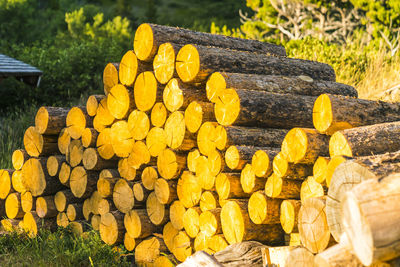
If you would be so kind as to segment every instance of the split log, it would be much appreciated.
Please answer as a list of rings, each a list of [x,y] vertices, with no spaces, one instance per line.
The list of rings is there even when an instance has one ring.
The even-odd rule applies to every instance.
[[[369,179],[378,179],[386,176],[392,173],[396,173],[400,171],[400,153],[396,152],[397,153],[388,153],[381,155],[361,157],[356,159],[348,159],[338,166],[332,176],[332,181],[329,188],[326,204],[327,205],[326,210],[328,224],[333,237],[339,242],[339,239],[344,230],[341,213],[342,202],[346,192],[351,190],[353,187],[362,182]]]
[[[169,210],[165,208],[165,205],[160,203],[157,199],[157,198],[154,192],[150,193],[146,201],[146,208],[148,216],[151,222],[155,225],[164,225],[169,219]]]
[[[330,139],[329,144],[329,150],[331,157],[338,155],[342,155],[351,157],[356,156],[364,156],[380,154],[388,152],[392,152],[400,150],[400,146],[396,136],[400,129],[400,122],[392,122],[390,123],[385,123],[343,130],[334,133]]]
[[[312,128],[312,110],[316,97],[310,96],[303,96],[278,94],[256,91],[252,91],[250,95],[248,91],[239,89],[225,89],[219,96],[214,107],[216,120],[222,125],[227,126],[231,125],[264,127],[289,129],[295,127]]]
[[[134,139],[135,140],[141,140],[145,139],[149,131],[150,127],[150,121],[148,116],[145,112],[135,109],[130,114],[127,121],[128,125],[128,128],[131,134],[130,137]]]
[[[186,234],[191,238],[195,238],[199,232],[200,228],[200,224],[199,219],[201,212],[201,211],[199,207],[191,207],[187,209],[183,215],[183,224]]]
[[[63,187],[59,180],[55,178],[50,176],[47,171],[46,164],[46,158],[30,158],[24,165],[22,169],[23,175],[23,183],[26,189],[32,193],[32,196],[47,195],[55,194],[56,192],[60,191]]]
[[[53,136],[46,135],[42,135],[36,131],[35,127],[31,126],[25,132],[23,139],[25,151],[32,157],[46,156],[49,155],[58,153],[58,148],[57,139]]]
[[[214,254],[214,257],[224,266],[240,267],[241,266],[262,266],[263,261],[262,258],[262,254],[261,249],[267,247],[267,246],[258,242],[253,241],[240,242],[242,243],[233,244],[227,247],[223,250]]]
[[[17,170],[21,170],[23,165],[29,158],[29,156],[27,152],[23,149],[18,149],[14,151],[12,155],[12,164],[14,169]]]
[[[165,42],[167,43],[160,44],[158,48],[157,53],[154,57],[153,64],[154,73],[156,78],[161,84],[165,84],[169,81],[174,77],[177,77],[177,74],[175,70],[175,59],[178,52],[182,45],[178,45],[172,42]]]
[[[142,61],[139,61],[133,50],[130,50],[125,53],[120,62],[119,67],[119,71],[118,71],[120,83],[126,86],[132,87],[137,76],[139,74],[147,70],[151,70],[152,65]]]
[[[221,222],[220,218],[221,208],[216,208],[218,209],[214,209],[206,211],[201,213],[199,217],[199,230],[204,234],[209,237],[211,237],[215,235],[216,234],[221,234],[222,232]]]
[[[146,139],[146,145],[148,149],[151,156],[156,157],[167,147],[167,137],[165,132],[163,128],[153,127],[148,133]]]
[[[124,217],[124,214],[118,211],[114,211],[114,212],[107,213],[101,216],[100,227],[99,227],[101,239],[107,244],[109,245],[113,245],[115,244],[123,241],[124,231],[124,225],[123,221]]]
[[[71,191],[75,197],[80,198],[85,198],[89,196],[94,190],[95,192],[98,176],[98,172],[85,170],[83,166],[78,166],[74,168],[73,168],[70,176],[69,183]]]
[[[86,104],[86,109],[88,113],[88,115],[94,117],[97,113],[97,111],[100,101],[107,97],[104,95],[92,95],[88,97]],[[113,86],[117,84],[117,83],[113,84],[112,85],[109,89],[110,90]]]
[[[314,256],[310,251],[303,247],[298,247],[300,248],[293,249],[289,254],[286,260],[286,262],[285,266],[290,267],[306,267],[313,266],[314,264]]]
[[[127,181],[123,179],[119,179],[115,184],[113,188],[113,201],[116,207],[120,212],[125,213],[129,212],[134,206],[134,198],[132,188],[132,182],[128,183]]]
[[[156,127],[163,127],[167,117],[167,110],[165,106],[162,102],[158,102],[156,103],[155,103],[152,109],[150,117],[152,125]]]
[[[61,184],[66,185],[64,186],[69,186],[69,180],[71,171],[71,167],[70,166],[67,162],[63,162],[61,165],[58,177]]]
[[[14,188],[13,190],[12,185],[11,177],[14,171],[15,170],[7,169],[1,169],[0,172],[0,198],[2,199],[6,199],[9,194],[14,192]],[[25,162],[24,166],[26,164]]]
[[[253,192],[255,192],[264,188],[265,186],[265,179],[261,178],[256,178],[254,171],[251,165],[252,164],[246,164],[244,168],[243,168],[241,172],[240,179],[241,186],[244,192],[249,194]]]
[[[359,97],[356,89],[348,85],[329,81],[319,80],[315,80],[308,76],[291,76],[269,75],[246,74],[241,73],[214,72],[208,79],[206,85],[207,98],[212,102],[215,102],[216,98],[221,91],[228,88],[234,88],[251,90],[264,91],[272,93],[290,94],[301,95],[318,96],[325,93],[335,95],[341,95],[353,97]]]
[[[67,206],[66,213],[69,220],[70,221],[76,221],[84,219],[82,207],[83,207],[83,204],[81,203],[73,203],[75,204],[70,204]]]
[[[74,139],[79,139],[82,135],[82,133],[86,127],[90,127],[93,125],[93,121],[92,117],[89,116],[86,110],[86,107],[74,107],[70,109],[66,118],[66,126],[68,130],[69,135]]]
[[[23,183],[23,179],[22,170],[15,170],[12,174],[11,178],[12,188],[17,192],[21,193],[26,191],[26,189]]]
[[[150,220],[146,210],[144,209],[137,209],[135,210],[131,210],[127,213],[125,214],[124,219],[124,225],[127,232],[131,237],[136,238],[145,238],[153,234],[153,233],[157,233],[161,231],[160,227],[153,224]]]
[[[329,158],[323,157],[318,157],[313,166],[313,176],[314,178],[317,182],[322,184],[326,179],[327,172],[329,160]]]
[[[146,71],[139,74],[134,85],[134,98],[137,109],[145,112],[150,110],[154,105],[157,101],[161,101],[161,97],[162,87],[157,81],[152,71]]]
[[[170,206],[169,213],[170,217],[170,221],[175,229],[180,230],[184,229],[183,228],[183,216],[186,211],[186,209],[183,205],[179,200],[175,200]]]
[[[56,230],[57,226],[56,221],[51,219],[43,219],[38,216],[36,212],[26,212],[23,218],[23,226],[24,230],[28,233],[28,236],[32,237],[32,238],[36,236],[38,232],[38,229],[46,229],[52,231]]]
[[[140,266],[146,266],[151,265],[163,252],[164,254],[168,252],[168,250],[164,242],[161,238],[154,236],[152,237],[147,238],[149,239],[144,240],[136,246],[135,253],[135,264],[139,265]]]
[[[105,67],[103,73],[103,78],[104,92],[106,96],[114,85],[115,86],[119,81],[119,76],[118,72],[119,68],[119,63],[108,63]]]
[[[326,191],[327,191],[327,188],[322,186],[321,184],[315,181],[314,177],[310,176],[302,183],[300,191],[300,197],[302,204],[307,199],[312,198],[316,198],[324,196]]]
[[[329,137],[325,135],[318,133],[315,129],[299,128],[294,128],[289,131],[283,140],[281,150],[284,156],[288,161],[288,162],[313,164],[319,156],[328,156],[329,150]]]
[[[300,198],[300,194],[301,186],[302,181],[289,179],[284,179],[280,178],[273,174],[267,179],[267,181],[265,184],[265,194],[269,197],[273,198],[286,199],[298,199]]]
[[[298,230],[298,215],[301,205],[301,201],[297,200],[289,199],[285,200],[283,200],[280,207],[280,221],[282,228],[285,232],[285,233],[289,234],[293,232],[297,232]]]
[[[43,197],[38,197],[36,200],[36,211],[37,215],[41,218],[53,218],[57,216],[58,212],[55,205],[54,196],[45,196]]]
[[[250,197],[250,194],[245,192],[244,191],[241,185],[241,181],[240,174],[236,173],[220,173],[216,178],[215,184],[216,192],[218,193],[219,199],[220,200],[235,198],[246,198]]]
[[[237,73],[248,73],[272,75],[299,76],[304,75],[316,79],[335,81],[336,77],[333,68],[329,65],[317,62],[291,58],[270,56],[232,50],[214,47],[207,47],[199,45],[187,44],[180,49],[177,55],[176,62],[176,71],[183,82],[189,82],[193,83],[204,82],[210,74],[216,71],[232,72]]]
[[[197,32],[191,30],[154,24],[144,23],[139,26],[135,34],[134,43],[134,50],[139,59],[145,61],[151,61],[156,54],[157,50],[163,43],[170,42],[177,44],[183,45],[190,43],[208,46],[212,45],[213,46],[251,52],[255,52],[280,56],[286,56],[286,52],[284,47],[268,43],[257,41],[207,33]]]
[[[69,164],[71,167],[75,167],[81,164],[83,156],[83,148],[82,143],[80,139],[76,140],[72,140],[70,143],[66,152],[66,157],[65,155],[66,160]]]
[[[194,101],[193,101],[186,107],[184,115],[185,123],[187,130],[191,133],[195,133],[197,132],[204,121],[215,121],[214,110],[213,104],[208,102]]]
[[[204,191],[201,196],[200,202],[199,205],[202,212],[203,212],[210,210],[215,209],[219,207],[218,199],[219,197],[217,193],[213,191]]]
[[[61,130],[57,140],[58,149],[60,153],[65,155],[68,148],[69,144],[71,140],[71,138],[68,132],[68,130],[69,129],[65,128]]]
[[[251,195],[248,201],[248,213],[250,218],[253,223],[258,224],[280,224],[280,207],[282,200],[278,199],[272,199],[266,196],[264,191],[257,191]]]
[[[48,157],[46,165],[47,166],[47,170],[50,176],[55,176],[60,173],[59,172],[61,168],[62,163],[65,162],[66,162],[66,157],[63,155],[55,155]]]
[[[83,131],[82,136],[82,138],[81,139],[83,147],[87,148],[96,146],[97,138],[99,133],[96,129],[92,128],[87,128]]]
[[[88,148],[84,150],[82,157],[83,166],[88,170],[94,170],[99,171],[105,169],[109,169],[114,168],[118,165],[116,160],[106,160],[100,157],[99,153],[98,153],[97,149],[93,148]]]
[[[164,149],[159,155],[157,159],[157,168],[159,173],[163,178],[168,179],[172,179],[177,178],[185,167],[186,165],[186,157],[177,153],[176,153],[170,149]]]
[[[399,229],[397,226],[399,222],[398,204],[399,200],[400,178],[398,174],[393,174],[386,177],[378,179],[371,179],[364,181],[345,194],[342,207],[344,228],[353,248],[355,254],[361,263],[368,266],[374,262],[378,261],[387,261],[395,258],[399,256]]]
[[[36,205],[35,207],[36,202],[34,198],[32,196],[31,192],[27,191],[21,193],[21,206],[24,213],[29,212],[32,210],[36,209]]]
[[[325,198],[310,198],[303,202],[299,212],[298,219],[298,226],[300,235],[301,243],[310,251],[314,253],[318,253],[324,251],[328,247],[331,235],[328,226],[326,218],[325,205]]]
[[[23,212],[21,204],[21,197],[20,193],[12,193],[8,195],[5,201],[5,204],[3,201],[3,203],[5,206],[5,213],[9,219],[18,219],[23,217],[25,213]]]
[[[367,125],[371,125],[379,123],[399,121],[400,117],[399,113],[400,105],[397,103],[391,103],[379,101],[349,98],[341,96],[337,96],[326,94],[321,95],[315,102],[312,114],[314,127],[321,133],[332,135],[335,131]]]
[[[84,201],[82,200],[84,199],[75,197],[71,191],[72,190],[67,189],[65,190],[59,191],[55,194],[54,199],[55,206],[58,212],[64,212],[69,204],[80,203]]]
[[[312,165],[291,163],[287,160],[284,155],[283,152],[279,152],[274,158],[272,163],[273,167],[273,172],[276,177],[287,179],[302,180],[307,179],[305,178],[311,175],[312,175]]]
[[[196,142],[196,138],[186,131],[186,127],[183,112],[179,111],[175,111],[169,115],[165,123],[164,128],[165,131],[167,144],[170,148],[183,151],[188,151],[197,146]]]
[[[50,107],[42,106],[37,112],[35,118],[35,128],[38,133],[44,135],[58,135],[62,129],[66,127],[66,118],[68,113],[70,109],[69,108],[55,107]]]
[[[186,171],[185,170],[178,181],[177,190],[177,194],[179,199],[181,203],[185,208],[189,208],[194,206],[198,204],[200,200],[201,196],[202,190],[201,186],[199,185],[197,177],[192,174],[192,173]]]
[[[225,237],[229,244],[250,240],[265,242],[271,245],[276,245],[283,244],[283,231],[280,225],[276,224],[264,225],[263,224],[259,225],[252,223],[247,212],[247,200],[230,200],[222,207],[221,214],[221,220],[222,230]]]
[[[107,97],[107,107],[110,114],[116,119],[125,119],[134,108],[134,102],[133,95],[132,91],[128,89],[128,88],[121,84],[118,84],[111,88],[110,92]]]

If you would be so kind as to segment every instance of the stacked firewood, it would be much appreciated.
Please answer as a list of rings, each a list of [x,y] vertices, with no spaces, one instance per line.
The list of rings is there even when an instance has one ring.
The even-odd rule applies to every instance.
[[[104,94],[90,96],[85,107],[62,108],[42,107],[37,112],[34,126],[27,128],[24,137],[24,149],[16,150],[12,156],[14,170],[2,170],[0,176],[1,213],[9,218],[2,221],[4,229],[21,228],[35,236],[39,227],[49,228],[70,226],[78,233],[83,233],[90,226],[99,231],[103,241],[109,245],[124,244],[127,250],[135,252],[136,263],[142,265],[153,263],[157,266],[166,266],[172,262],[182,262],[195,251],[203,250],[211,254],[221,251],[231,244],[252,240],[275,246],[291,245],[282,248],[288,256],[286,264],[292,266],[301,258],[308,267],[314,260],[338,267],[338,262],[368,263],[390,260],[399,254],[386,255],[397,244],[393,238],[384,244],[386,235],[374,234],[378,226],[383,231],[391,228],[365,216],[364,212],[374,215],[381,206],[365,205],[357,213],[353,211],[358,204],[370,200],[369,190],[377,190],[377,196],[394,193],[376,181],[399,169],[400,153],[370,156],[400,150],[400,142],[396,139],[400,117],[400,105],[357,99],[357,92],[353,87],[335,82],[335,72],[326,64],[287,57],[283,46],[151,24],[142,24],[136,31],[133,50],[127,51],[119,63],[108,63],[103,72]],[[354,186],[367,178],[376,183],[367,188],[346,193]],[[377,245],[380,251],[368,251],[368,260],[358,255]],[[372,229],[362,229],[363,223],[370,223]],[[384,210],[394,211],[394,202]],[[303,249],[290,249],[301,244]],[[350,250],[359,243],[360,249]]]

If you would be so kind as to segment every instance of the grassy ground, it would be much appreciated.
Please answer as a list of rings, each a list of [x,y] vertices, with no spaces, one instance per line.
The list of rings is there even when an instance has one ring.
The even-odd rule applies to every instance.
[[[133,254],[128,252],[121,247],[117,247],[113,248],[103,243],[98,233],[94,231],[88,232],[86,237],[77,237],[70,230],[59,228],[56,232],[52,233],[48,231],[40,231],[36,238],[30,238],[22,233],[13,233],[0,236],[0,266],[29,266],[33,265],[38,266],[110,266],[133,266]]]

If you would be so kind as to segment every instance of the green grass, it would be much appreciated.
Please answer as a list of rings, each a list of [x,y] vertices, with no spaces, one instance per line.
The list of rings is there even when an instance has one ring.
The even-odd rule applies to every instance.
[[[98,232],[94,231],[88,232],[85,238],[76,236],[68,229],[59,228],[56,232],[52,233],[48,231],[40,230],[36,238],[30,238],[25,234],[16,232],[0,236],[0,266],[73,266],[134,266],[133,261],[133,254],[126,251],[123,246],[117,247],[111,247],[102,242]]]

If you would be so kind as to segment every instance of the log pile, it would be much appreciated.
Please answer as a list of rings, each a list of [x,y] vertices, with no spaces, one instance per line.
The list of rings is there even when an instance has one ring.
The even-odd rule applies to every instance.
[[[359,99],[353,87],[335,82],[335,73],[329,65],[317,62],[288,58],[283,47],[271,44],[151,24],[142,24],[136,31],[132,50],[126,52],[119,63],[107,63],[103,73],[104,95],[91,95],[85,105],[70,108],[40,107],[35,118],[35,125],[28,128],[24,136],[24,149],[17,149],[12,156],[13,170],[0,170],[0,213],[8,218],[1,222],[5,229],[21,228],[34,236],[39,228],[72,227],[76,233],[83,233],[89,225],[100,232],[101,239],[109,245],[124,244],[128,251],[135,251],[135,262],[139,265],[167,266],[172,262],[183,262],[197,250],[219,255],[230,245],[246,241],[257,241],[265,245],[279,247],[269,250],[268,263],[275,258],[289,266],[322,266],[357,266],[392,260],[400,255],[398,247],[400,236],[394,228],[399,219],[395,211],[396,189],[400,179],[396,175],[400,170],[400,140],[396,137],[400,127],[400,105]],[[387,212],[390,222],[374,219],[380,210]]]

